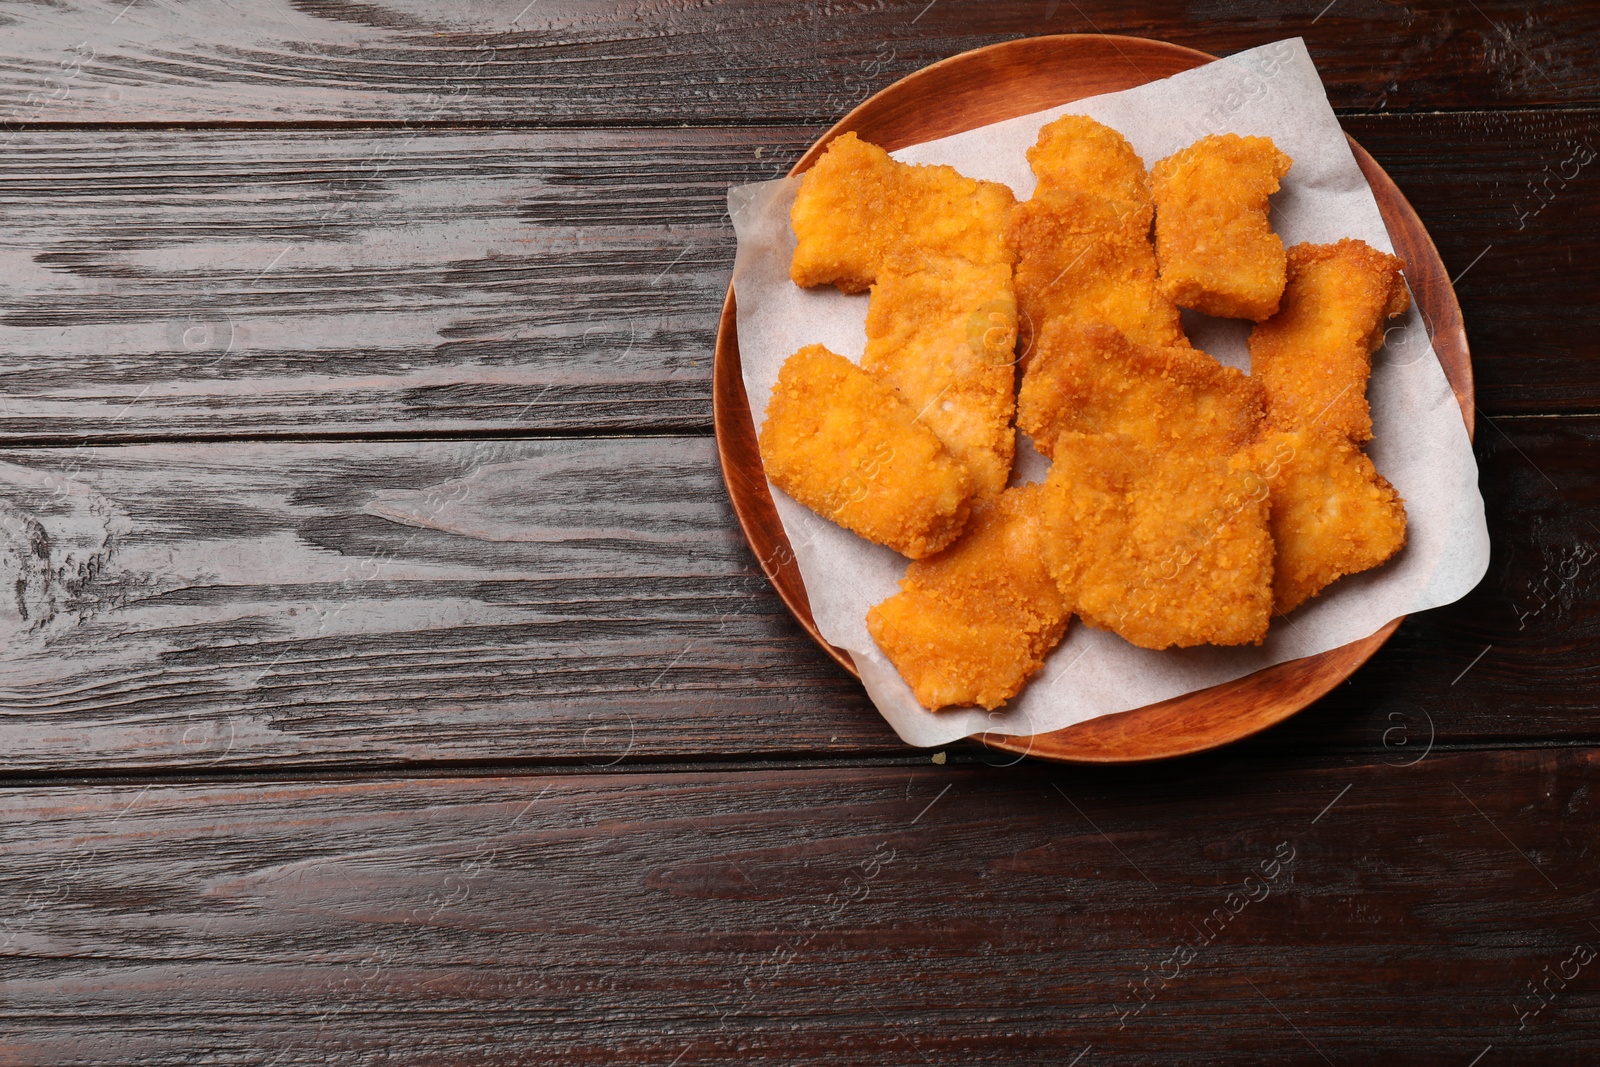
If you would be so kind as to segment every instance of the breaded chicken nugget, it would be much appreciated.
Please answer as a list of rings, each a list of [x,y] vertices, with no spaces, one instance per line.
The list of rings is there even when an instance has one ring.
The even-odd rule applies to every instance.
[[[1345,438],[1325,433],[1302,431],[1268,435],[1253,448],[1253,465],[1270,486],[1270,524],[1277,551],[1273,586],[1275,611],[1286,614],[1340,577],[1374,568],[1398,552],[1406,540],[1406,515],[1403,501],[1360,449]]]
[[[1038,183],[1036,193],[1061,191],[1091,193],[1106,199],[1145,205],[1151,200],[1144,164],[1129,142],[1117,131],[1085,116],[1065,115],[1042,127],[1034,145],[1027,150],[1026,157]]]
[[[931,254],[960,257],[976,264],[1011,264],[1015,259],[1002,237],[1016,199],[1005,185],[968,179],[951,167],[907,165],[892,159],[884,150],[848,132],[834,139],[822,157],[805,174],[790,216],[798,242],[791,263],[791,278],[804,288],[831,283],[846,293],[863,292],[876,278],[886,254],[905,245]]]
[[[1385,321],[1407,310],[1410,298],[1401,272],[1405,263],[1358,240],[1345,239],[1331,245],[1299,244],[1287,252],[1287,282],[1279,312],[1253,329],[1249,342],[1253,374],[1266,388],[1268,424],[1276,430],[1313,429],[1347,437],[1358,444],[1373,436],[1366,387],[1371,368],[1370,356],[1383,342]]]
[[[1042,192],[1018,207],[1007,237],[1019,256],[1014,276],[1019,316],[1018,352],[1030,359],[1035,335],[1049,319],[1060,318],[1081,324],[1105,322],[1141,344],[1160,346],[1187,346],[1177,307],[1158,290],[1156,258],[1149,237],[1151,207],[1077,192]]]
[[[1064,433],[1121,433],[1147,448],[1198,448],[1227,455],[1252,442],[1260,431],[1264,395],[1258,381],[1190,347],[1150,347],[1130,341],[1114,328],[1100,323],[1081,325],[1062,318],[1047,323],[1037,342],[1018,395],[1017,422],[1044,456],[1053,455],[1055,439]]]
[[[873,287],[866,323],[867,342],[861,366],[895,388],[955,456],[968,466],[978,496],[996,496],[1006,487],[1012,465],[1015,437],[1012,427],[1015,383],[1014,358],[1016,315],[1010,267],[1004,264],[977,265],[954,257],[892,253],[881,268]]]
[[[1018,208],[1007,237],[1018,256],[1016,288],[1019,311],[1019,352],[1028,359],[1034,336],[1048,319],[1059,317],[1084,322],[1107,322],[1142,344],[1186,345],[1176,306],[1159,291],[1157,265],[1150,235],[1153,206],[1142,161],[1121,133],[1083,116],[1064,116],[1044,126],[1027,156],[1038,181],[1033,198]]]
[[[1070,611],[1042,561],[1042,532],[1038,511],[1040,485],[1011,488],[979,508],[968,533],[943,553],[910,564],[899,593],[868,611],[868,631],[911,687],[919,702],[930,711],[957,704],[996,708],[1017,693],[1066,632]]]
[[[800,349],[783,364],[759,434],[760,451],[768,479],[800,503],[864,537],[915,559],[934,554],[957,537],[969,518],[972,487],[969,474],[894,390],[846,359],[818,344]]]
[[[1215,316],[1263,321],[1277,312],[1285,281],[1285,252],[1269,221],[1269,195],[1277,191],[1292,162],[1269,138],[1211,135],[1158,162],[1151,172],[1151,192],[1156,206],[1155,239],[1162,292],[1178,305]]]
[[[1045,560],[1063,595],[1087,625],[1117,633],[1134,645],[1157,650],[1175,646],[1260,644],[1272,616],[1273,543],[1268,532],[1267,487],[1241,455],[1232,457],[1198,448],[1152,451],[1121,435],[1064,435],[1057,440],[1055,462],[1044,485]]]

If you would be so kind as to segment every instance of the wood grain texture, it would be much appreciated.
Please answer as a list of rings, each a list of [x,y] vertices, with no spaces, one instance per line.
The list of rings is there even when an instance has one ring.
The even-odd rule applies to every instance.
[[[602,764],[650,752],[718,753],[733,732],[769,752],[898,746],[853,682],[813,655],[756,569],[727,510],[709,439],[157,446],[0,454],[0,563],[10,596],[0,610],[6,651],[0,669],[0,733],[10,742],[0,763],[11,773],[101,763],[124,767],[252,764],[264,757],[291,764],[452,759],[575,759]]]
[[[0,443],[108,445],[0,450],[0,1064],[872,1064],[1593,1063],[1600,1055],[1595,963],[1564,979],[1579,942],[1600,948],[1593,870],[1600,721],[1600,417],[1505,417],[1600,411],[1591,326],[1600,259],[1588,149],[1600,146],[1600,10],[1523,2],[914,0],[853,3],[329,0],[52,0],[0,8]],[[1373,662],[1287,724],[1211,755],[1117,772],[1043,766],[960,744],[942,767],[897,742],[850,679],[791,620],[739,538],[714,462],[710,352],[733,251],[725,187],[782,174],[821,131],[870,93],[930,61],[1020,34],[1141,33],[1219,54],[1303,33],[1347,125],[1417,207],[1459,285],[1484,409],[1477,440],[1496,556],[1488,579],[1462,603],[1408,619]],[[1282,844],[1296,853],[1262,900],[1246,881]],[[119,785],[69,775],[148,774]],[[1167,979],[1179,943],[1196,955]],[[431,781],[375,773],[400,764]]]
[[[536,132],[158,131],[25,133],[0,154],[0,279],[1,437],[52,440],[302,433],[701,429],[711,426],[711,351],[734,248],[724,209],[727,186],[783,175],[819,131],[769,127],[734,130]],[[1417,209],[1459,286],[1485,412],[1596,411],[1590,319],[1600,282],[1600,229],[1592,219],[1600,161],[1578,167],[1584,145],[1600,151],[1600,111],[1347,116],[1344,125],[1381,162]]]
[[[910,1065],[1035,1063],[1219,1065],[1243,1062],[1465,1064],[1492,1044],[1499,1063],[1588,1064],[1600,1050],[1600,962],[1570,963],[1576,945],[1596,946],[1594,751],[1437,754],[1412,767],[1361,766],[1294,755],[1244,774],[1223,756],[1115,774],[1039,766],[889,767],[364,782],[255,782],[5,790],[0,893],[0,1054],[13,1063],[533,1064],[574,1063]]]
[[[9,123],[131,121],[531,121],[543,124],[740,124],[770,121],[828,124],[877,89],[936,60],[996,41],[1050,33],[1119,33],[1163,39],[1220,55],[1278,39],[1304,35],[1338,107],[1358,109],[1573,104],[1600,99],[1600,69],[1588,44],[1600,31],[1600,13],[1585,4],[1531,6],[1518,0],[1478,0],[1469,6],[1440,0],[1393,5],[1361,0],[1095,2],[953,0],[861,3],[688,4],[656,0],[626,6],[587,0],[513,0],[444,6],[412,0],[283,0],[237,5],[215,0],[172,6],[145,0],[60,0],[10,9],[0,54],[8,76],[0,90],[0,120]]]
[[[1600,112],[1486,112],[1457,123],[1443,124],[1431,116],[1400,116],[1343,120],[1359,140],[1383,128],[1376,153],[1424,220],[1454,278],[1472,348],[1481,405],[1488,412],[1533,413],[1600,410],[1596,354],[1590,330],[1600,282]]]
[[[395,430],[699,427],[709,425],[710,310],[720,298],[733,252],[724,199],[729,185],[770,176],[768,131],[581,134],[434,132],[424,134],[187,132],[25,135],[0,156],[0,207],[8,212],[0,252],[6,295],[0,314],[0,351],[9,363],[0,406],[0,434],[101,436]]]
[[[165,445],[0,451],[0,587],[16,591],[0,608],[0,745],[9,774],[101,769],[366,765],[464,760],[550,760],[599,763],[666,758],[905,752],[858,688],[792,621],[745,547],[726,499],[709,438],[573,441]],[[1422,745],[1452,746],[1530,738],[1562,743],[1600,741],[1600,708],[1592,681],[1600,667],[1600,419],[1488,419],[1478,433],[1494,558],[1488,578],[1465,601],[1409,619],[1379,656],[1304,714],[1249,743],[1252,751],[1352,749],[1398,758]]]

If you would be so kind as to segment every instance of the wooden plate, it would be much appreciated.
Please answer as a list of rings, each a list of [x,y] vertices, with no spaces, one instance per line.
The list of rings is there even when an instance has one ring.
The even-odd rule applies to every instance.
[[[1112,35],[1058,35],[1010,41],[963,53],[915,72],[864,101],[817,141],[790,172],[806,171],[836,135],[853,129],[864,139],[893,150],[1091,96],[1126,89],[1215,60],[1205,53],[1159,41]],[[1107,763],[1159,759],[1194,753],[1240,739],[1284,720],[1343,681],[1390,637],[1402,620],[1396,619],[1366,638],[1311,657],[1281,663],[1242,678],[1120,714],[1103,716],[1058,731],[1023,737],[987,733],[974,739],[994,749],[1066,762]],[[855,675],[851,655],[826,641],[816,627],[801,576],[767,488],[741,374],[732,285],[723,308],[715,354],[714,417],[720,460],[737,517],[767,576],[794,615],[828,653]],[[1425,228],[1396,186],[1364,150],[1351,141],[1355,157],[1373,190],[1396,252],[1409,264],[1406,274],[1471,435],[1474,409],[1470,360],[1460,312],[1448,275]]]

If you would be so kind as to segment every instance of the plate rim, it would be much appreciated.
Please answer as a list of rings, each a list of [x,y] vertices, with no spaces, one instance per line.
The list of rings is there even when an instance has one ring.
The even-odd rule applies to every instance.
[[[1385,643],[1406,617],[1401,615],[1368,636],[1316,655],[1281,662],[1232,680],[1155,703],[1033,735],[1008,735],[988,731],[968,737],[982,746],[1016,755],[1072,764],[1142,763],[1190,755],[1237,742],[1289,719],[1349,677]],[[736,301],[731,276],[719,320],[713,363],[713,420],[720,467],[740,529],[769,581],[789,611],[821,648],[858,680],[860,675],[849,652],[832,644],[820,632],[811,613],[809,599],[764,477],[750,478],[739,465],[753,457],[760,470],[753,418],[744,389],[738,348]],[[1423,304],[1431,341],[1459,404],[1469,440],[1475,431],[1474,381],[1460,308],[1432,238],[1405,196],[1370,155],[1346,132],[1346,140],[1379,205],[1392,244],[1407,262],[1406,275],[1420,309]],[[863,100],[820,136],[795,163],[786,176],[803,173],[838,135],[861,126],[863,117],[952,68],[1003,59],[1008,53],[1109,43],[1132,65],[1121,44],[1139,51],[1154,50],[1195,67],[1219,60],[1219,56],[1157,39],[1107,34],[1057,34],[1013,39],[958,53],[913,71]],[[1165,746],[1158,743],[1164,734],[1141,727],[1141,719],[1156,719],[1185,704],[1199,704],[1260,683],[1267,676],[1293,678],[1329,655],[1339,657],[1338,665],[1314,675],[1271,712],[1251,718],[1245,726],[1216,732],[1173,736]],[[1115,745],[1132,730],[1147,747],[1132,753]],[[1116,89],[1064,97],[1053,104],[1017,113],[1029,114]]]

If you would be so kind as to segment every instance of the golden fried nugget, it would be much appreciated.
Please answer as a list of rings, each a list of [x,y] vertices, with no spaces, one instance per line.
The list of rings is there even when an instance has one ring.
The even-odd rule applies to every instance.
[[[1044,126],[1027,156],[1038,182],[1032,199],[1017,209],[1007,238],[1018,255],[1016,286],[1019,311],[1019,350],[1027,359],[1036,333],[1049,318],[1062,317],[1084,322],[1107,322],[1143,344],[1186,345],[1176,306],[1159,291],[1157,265],[1150,235],[1153,206],[1142,161],[1122,134],[1093,120],[1069,114]]]
[[[1209,136],[1158,162],[1151,172],[1151,192],[1156,206],[1155,239],[1162,292],[1180,306],[1215,316],[1263,321],[1277,312],[1285,281],[1285,251],[1269,222],[1269,196],[1278,190],[1293,161],[1267,138],[1226,134]]]
[[[886,255],[898,247],[908,247],[934,254],[960,257],[977,264],[1011,264],[1015,259],[1002,237],[1016,199],[1006,185],[966,178],[950,167],[909,165],[893,160],[884,150],[848,132],[834,139],[824,154],[804,176],[790,217],[798,242],[791,263],[791,279],[804,288],[832,283],[846,293],[864,292],[875,279]]]
[[[767,478],[800,503],[864,537],[916,559],[938,552],[958,536],[970,516],[971,476],[894,390],[841,356],[818,344],[800,349],[783,364],[758,439]]]
[[[1190,347],[1152,347],[1133,343],[1112,327],[1099,323],[1084,325],[1057,318],[1048,322],[1038,339],[1018,395],[1017,422],[1043,455],[1053,455],[1055,440],[1063,433],[1121,433],[1148,448],[1199,448],[1227,455],[1252,442],[1260,431],[1264,395],[1258,381]]]
[[[1268,424],[1276,430],[1313,429],[1347,437],[1357,443],[1371,439],[1373,429],[1365,389],[1371,368],[1371,353],[1382,345],[1385,321],[1407,310],[1411,299],[1402,276],[1403,262],[1358,240],[1345,239],[1331,245],[1298,244],[1287,251],[1287,282],[1279,312],[1253,329],[1249,342],[1253,374],[1266,388]]]
[[[1064,597],[1087,625],[1117,633],[1134,645],[1158,650],[1174,646],[1260,644],[1272,615],[1273,544],[1268,531],[1268,488],[1242,455],[1232,456],[1199,448],[1152,451],[1123,436],[1067,434],[1057,439],[1055,462],[1046,481],[1043,510],[1047,564]]]
[[[1018,352],[1030,358],[1034,337],[1048,320],[1060,317],[1080,324],[1107,322],[1138,343],[1159,346],[1187,346],[1177,307],[1158,290],[1156,258],[1149,237],[1151,207],[1078,192],[1041,192],[1017,208],[1007,237],[1018,254],[1014,281],[1019,314]]]
[[[978,265],[953,257],[895,253],[884,264],[873,287],[866,323],[867,343],[861,366],[894,387],[955,456],[968,466],[978,496],[996,496],[1006,487],[1012,465],[1015,437],[1012,427],[1015,383],[1014,360],[1016,316],[1010,266],[1002,264]]]
[[[1270,434],[1254,447],[1254,466],[1270,486],[1270,525],[1277,551],[1273,586],[1275,611],[1286,614],[1342,576],[1362,572],[1385,562],[1402,547],[1407,536],[1404,502],[1358,447],[1341,436],[1309,431]]]
[[[1065,115],[1042,127],[1034,145],[1027,150],[1026,156],[1038,182],[1037,191],[1062,191],[1089,193],[1107,199],[1148,206],[1151,200],[1144,164],[1125,137],[1113,129],[1084,116]]]
[[[868,611],[867,630],[927,709],[975,704],[991,710],[1015,695],[1064,635],[1071,612],[1043,563],[1038,504],[1041,486],[1012,487],[979,508],[966,535],[942,553],[910,564],[897,594]]]

